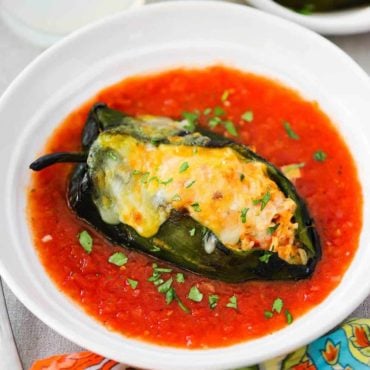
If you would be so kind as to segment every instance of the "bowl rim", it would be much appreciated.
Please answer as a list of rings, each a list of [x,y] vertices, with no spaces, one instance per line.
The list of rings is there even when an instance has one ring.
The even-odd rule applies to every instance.
[[[358,65],[340,49],[328,41],[308,30],[274,16],[240,5],[210,1],[178,1],[166,3],[158,3],[138,9],[133,9],[85,27],[75,32],[40,55],[14,80],[0,99],[0,113],[3,106],[7,104],[8,99],[12,99],[12,95],[22,84],[25,79],[37,68],[40,63],[57,54],[72,41],[108,24],[113,20],[125,21],[130,17],[143,13],[150,12],[154,9],[165,11],[170,10],[178,11],[184,8],[196,7],[210,12],[212,8],[226,12],[232,9],[236,9],[260,16],[273,23],[288,26],[299,33],[319,42],[324,43],[346,63],[352,68],[354,73],[366,84],[370,91],[370,79]],[[226,352],[237,353],[241,352],[246,343],[213,349],[198,350],[176,349],[176,357],[158,355],[157,359],[162,361],[159,366],[164,369],[171,369],[173,358],[184,360],[191,357],[191,361],[187,360],[187,369],[199,369],[198,364],[202,364],[202,369],[222,369],[217,365],[238,367],[260,362],[266,359],[266,354],[250,354],[245,358],[246,354],[240,353],[238,358],[228,359],[226,363],[224,357]],[[116,353],[103,345],[95,343],[92,338],[85,337],[80,333],[65,327],[51,314],[42,310],[26,293],[26,287],[19,285],[3,262],[0,260],[0,272],[9,286],[24,305],[28,308],[41,320],[49,325],[63,336],[84,347],[118,361],[122,361]],[[270,350],[270,356],[281,355],[309,342],[330,329],[343,319],[366,298],[370,290],[370,281],[366,281],[357,291],[355,299],[345,307],[339,307],[335,315],[328,317],[328,321],[323,325],[289,345],[277,344],[276,348]],[[128,352],[123,357],[127,357],[127,361],[137,366],[151,367],[152,363],[146,358],[137,358],[138,353],[134,354]],[[173,350],[169,347],[147,344],[153,356],[160,348],[167,350]],[[132,344],[143,342],[122,337],[122,341],[128,344],[127,349],[132,350]],[[7,178],[11,178],[15,168],[10,167]],[[10,190],[11,183],[9,179],[6,190]],[[211,366],[209,360],[211,355],[213,359]],[[11,163],[16,163],[16,155]],[[196,357],[197,363],[193,362]]]
[[[294,11],[277,3],[273,0],[244,0],[249,4],[255,7],[298,23],[315,31],[325,35],[345,35],[361,33],[370,31],[370,6],[363,6],[351,9],[339,11],[335,11],[326,13],[315,13],[308,15],[304,15]]]

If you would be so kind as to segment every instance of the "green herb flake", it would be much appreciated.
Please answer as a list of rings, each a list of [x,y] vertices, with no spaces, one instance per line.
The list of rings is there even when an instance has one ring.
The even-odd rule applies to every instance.
[[[249,210],[249,208],[243,208],[241,211],[241,213],[240,218],[241,216],[241,221],[242,223],[246,223],[247,217],[247,213]]]
[[[324,151],[320,150],[319,150],[315,152],[313,156],[314,160],[315,160],[319,162],[324,162],[326,160],[327,156],[327,155]]]
[[[264,254],[259,257],[259,261],[263,262],[264,263],[268,263],[270,258],[271,258],[272,254],[271,252],[265,252]]]
[[[165,181],[163,180],[158,181],[161,183],[159,184],[167,185],[173,181],[173,178],[171,178]]]
[[[253,200],[253,204],[256,205],[260,204],[261,206],[261,212],[264,209],[271,198],[271,195],[269,189],[263,196],[262,198]]]
[[[184,162],[180,165],[179,172],[180,173],[182,173],[186,171],[189,167],[189,163],[188,162]]]
[[[185,281],[185,277],[183,273],[177,273],[176,276],[176,282],[179,283],[184,283]]]
[[[284,174],[288,174],[288,173],[304,167],[305,166],[305,162],[301,162],[301,163],[292,164],[288,165],[282,167],[282,170]]]
[[[285,316],[287,324],[290,325],[294,320],[292,315],[288,309],[286,309],[285,312]]]
[[[254,114],[253,111],[249,110],[242,114],[242,117],[241,115],[242,120],[246,121],[246,122],[250,123],[252,122],[254,118]]]
[[[170,304],[175,298],[175,291],[171,286],[167,291],[165,297],[166,304]]]
[[[173,280],[171,277],[170,279],[169,279],[162,284],[158,286],[158,289],[157,287],[159,293],[167,293],[167,292],[171,287]]]
[[[239,177],[241,182],[244,181],[245,177],[245,176],[242,172]]]
[[[209,115],[212,111],[212,109],[210,108],[206,108],[205,110],[204,108],[203,114],[205,115]]]
[[[230,93],[230,91],[229,90],[225,90],[222,95],[221,98],[221,100],[222,102],[226,102],[228,100]]]
[[[273,303],[272,307],[272,311],[274,311],[278,313],[281,313],[283,306],[284,306],[283,301],[281,298],[276,298]]]
[[[113,151],[109,151],[108,154],[109,158],[115,161],[119,160],[118,159],[118,157]]]
[[[172,197],[172,201],[180,201],[181,200],[181,196],[178,194],[176,194]]]
[[[82,232],[78,234],[78,239],[80,244],[85,251],[89,254],[91,253],[93,245],[93,239],[89,233],[85,230],[82,231]]]
[[[183,111],[182,116],[187,122],[188,123],[184,126],[184,130],[185,129],[192,132],[194,131],[198,123],[198,120],[199,116],[197,113],[193,112],[184,112]]]
[[[155,273],[171,273],[172,271],[172,269],[171,268],[155,267],[154,270]]]
[[[219,296],[215,294],[212,294],[211,296],[210,294],[208,298],[209,306],[212,310],[216,308],[217,305],[219,300]]]
[[[132,173],[132,175],[139,175],[143,174],[143,172],[139,170],[133,170]]]
[[[191,206],[194,210],[196,212],[201,212],[201,209],[199,203],[195,203],[191,204]]]
[[[270,236],[271,235],[277,230],[280,225],[278,222],[277,224],[276,224],[273,226],[267,228],[267,232]]]
[[[222,107],[216,106],[213,111],[214,115],[217,116],[221,116],[225,115],[225,111]]]
[[[203,295],[196,286],[193,286],[190,290],[188,294],[188,298],[193,301],[196,302],[201,302],[203,298]]]
[[[143,173],[140,181],[145,184],[149,182],[149,179],[150,173],[148,172],[144,173]]]
[[[235,127],[233,122],[229,120],[228,121],[224,121],[224,126],[227,132],[233,136],[238,136],[238,134]]]
[[[300,139],[299,135],[294,132],[289,122],[285,121],[283,124],[286,132],[289,137],[294,140],[298,140]]]
[[[158,286],[164,283],[164,280],[161,278],[159,278],[152,283],[156,286]]]
[[[109,257],[108,262],[117,266],[120,267],[124,265],[128,262],[128,259],[126,255],[122,252],[116,252]]]
[[[208,123],[210,127],[210,128],[214,128],[219,125],[222,121],[221,118],[217,117],[212,117],[208,122]]]
[[[154,245],[150,248],[151,253],[152,252],[158,252],[162,250],[158,247]]]
[[[190,231],[189,229],[189,235],[193,237],[195,235],[196,231],[195,227],[194,229],[193,227]]]
[[[189,188],[197,181],[195,180],[188,182],[185,184],[185,188]]]
[[[182,310],[183,311],[188,314],[191,312],[189,308],[185,305],[184,304],[176,294],[175,298],[178,304],[178,305]]]
[[[264,314],[265,318],[270,319],[273,317],[273,312],[266,310],[265,309]]]
[[[234,294],[233,296],[229,298],[229,302],[226,305],[226,307],[236,309],[238,308],[237,298]]]
[[[127,282],[131,287],[134,291],[136,289],[138,285],[138,281],[128,278],[127,281]]]

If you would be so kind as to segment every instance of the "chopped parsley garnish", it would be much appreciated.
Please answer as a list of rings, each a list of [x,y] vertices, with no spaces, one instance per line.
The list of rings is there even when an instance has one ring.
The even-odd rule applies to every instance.
[[[199,203],[195,203],[191,204],[191,206],[194,210],[196,212],[201,212],[201,209]]]
[[[285,121],[283,124],[286,132],[287,134],[291,139],[298,140],[300,139],[299,135],[294,132],[289,122]]]
[[[177,273],[176,276],[176,282],[179,283],[183,283],[185,282],[185,278],[183,273]]]
[[[172,201],[180,201],[181,200],[181,196],[178,194],[176,194],[172,197]]]
[[[194,229],[193,227],[190,231],[189,229],[189,234],[190,236],[194,236],[196,231],[195,227]]]
[[[237,298],[234,294],[233,296],[229,298],[229,302],[226,305],[226,307],[236,309],[238,308]]]
[[[139,175],[143,174],[143,172],[139,170],[133,170],[132,173],[134,175]]]
[[[88,231],[84,230],[82,232],[78,234],[78,239],[80,244],[85,251],[89,254],[91,253],[93,245],[93,240]]]
[[[294,320],[292,315],[288,309],[285,310],[285,315],[286,321],[288,324],[289,326],[293,321]]]
[[[185,313],[189,314],[191,312],[189,308],[184,305],[184,304],[176,294],[175,298],[179,306]]]
[[[169,304],[174,300],[176,295],[175,292],[174,288],[172,287],[170,287],[167,291],[165,297],[166,303]]]
[[[201,302],[203,298],[203,295],[196,286],[193,286],[190,290],[188,294],[188,298],[193,301],[196,302]]]
[[[327,155],[324,151],[320,150],[319,150],[315,152],[313,156],[314,160],[319,161],[317,162],[322,162],[326,160],[327,156]]]
[[[155,252],[159,252],[161,249],[158,247],[154,245],[150,248],[150,251]]]
[[[277,229],[280,225],[278,222],[277,224],[276,224],[273,226],[267,228],[267,233],[270,235],[272,235]]]
[[[146,173],[143,173],[140,181],[145,184],[148,183],[149,179],[148,179],[150,175],[150,173],[148,172],[144,172]]]
[[[182,116],[187,122],[188,123],[184,126],[184,130],[185,129],[192,132],[193,131],[194,131],[197,125],[199,116],[197,113],[193,112],[184,112],[183,111]]]
[[[186,182],[185,184],[185,188],[190,188],[196,181],[197,180],[193,180],[189,182]]]
[[[219,117],[212,117],[209,121],[208,123],[211,128],[215,128],[216,126],[222,122],[221,118]]]
[[[268,319],[272,318],[273,316],[273,312],[266,310],[264,312],[264,316]]]
[[[261,212],[264,209],[271,198],[271,196],[270,191],[267,191],[263,196],[262,198],[253,200],[253,204],[256,205],[261,204]]]
[[[118,156],[114,153],[116,152],[110,151],[109,150],[108,155],[111,159],[116,161],[117,159],[118,161]]]
[[[245,176],[242,172],[239,177],[241,182],[242,181],[245,179]]]
[[[127,282],[131,287],[131,288],[135,290],[138,285],[138,281],[128,278],[127,281]]]
[[[254,115],[253,111],[249,110],[250,111],[247,111],[241,116],[242,120],[243,120],[249,123],[253,121],[254,117]]]
[[[164,283],[164,280],[161,278],[159,278],[157,279],[152,283],[156,286],[158,286]]]
[[[214,115],[216,116],[220,116],[225,115],[225,112],[223,108],[218,106],[216,106],[213,111]]]
[[[212,111],[212,109],[210,108],[206,108],[205,110],[204,108],[203,114],[205,115],[209,115]]]
[[[228,133],[234,136],[238,136],[238,134],[234,125],[232,121],[228,120],[224,122],[224,126]]]
[[[305,162],[301,162],[301,163],[292,164],[284,166],[283,167],[283,173],[286,174],[288,173],[304,167],[305,166]]]
[[[272,308],[273,313],[274,311],[278,313],[281,313],[282,309],[284,304],[283,305],[283,300],[280,298],[276,298],[273,303]]]
[[[224,102],[228,100],[230,93],[230,91],[229,90],[225,90],[222,95],[221,97],[221,101]]]
[[[247,215],[248,210],[249,212],[249,208],[243,208],[241,211],[241,216],[240,214],[241,220],[242,223],[246,223]]]
[[[189,166],[188,162],[184,162],[180,165],[179,172],[180,173],[182,173],[186,171],[189,167]]]
[[[158,181],[161,183],[159,184],[167,185],[173,181],[173,178],[171,178],[165,181],[163,180]]]
[[[108,262],[117,266],[120,267],[126,264],[128,260],[127,256],[122,252],[116,252],[109,257]]]
[[[211,294],[213,295],[209,295],[208,299],[209,303],[209,307],[213,310],[217,305],[219,300],[219,296],[215,294]]]
[[[259,260],[264,263],[268,263],[270,258],[272,255],[272,253],[270,252],[265,252],[264,254],[259,257]]]
[[[159,273],[171,273],[172,271],[172,269],[170,268],[164,268],[158,267],[154,267],[154,272]]]
[[[157,287],[159,293],[166,293],[171,287],[173,280],[174,279],[170,278],[162,284],[158,286],[158,289]]]

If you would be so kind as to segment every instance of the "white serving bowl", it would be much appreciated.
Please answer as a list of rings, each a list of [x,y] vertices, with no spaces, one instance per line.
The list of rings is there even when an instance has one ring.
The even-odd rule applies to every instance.
[[[0,180],[1,203],[0,208],[0,222],[2,226],[0,256],[0,272],[17,297],[38,317],[65,337],[88,349],[119,361],[145,368],[167,370],[205,370],[230,369],[260,362],[268,358],[286,353],[316,338],[340,322],[365,299],[370,290],[368,275],[370,256],[370,216],[369,212],[370,186],[369,144],[370,130],[368,123],[370,115],[370,81],[366,74],[344,53],[325,39],[297,25],[248,7],[216,2],[185,1],[158,4],[120,14],[77,32],[48,50],[24,70],[12,84],[0,100],[1,135]],[[25,190],[30,179],[28,165],[36,156],[53,130],[67,114],[101,89],[127,76],[161,70],[178,66],[204,66],[221,63],[274,78],[298,90],[308,99],[315,99],[336,124],[350,148],[357,163],[364,196],[364,224],[359,248],[340,285],[318,306],[286,328],[262,338],[224,348],[201,350],[187,350],[154,345],[127,338],[110,331],[86,314],[83,310],[57,289],[44,270],[33,247],[25,215]]]
[[[363,6],[346,10],[323,13],[315,13],[308,15],[304,15],[294,11],[277,3],[273,0],[244,0],[248,3],[263,10],[282,17],[300,24],[324,35],[343,35],[360,33],[370,31],[370,6]]]

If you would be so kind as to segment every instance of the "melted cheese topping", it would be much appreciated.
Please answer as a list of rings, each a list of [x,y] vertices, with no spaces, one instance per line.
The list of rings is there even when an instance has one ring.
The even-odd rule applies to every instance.
[[[291,221],[296,208],[295,202],[284,195],[275,183],[267,176],[265,164],[255,161],[249,161],[230,148],[209,148],[179,145],[171,145],[161,144],[157,146],[139,141],[131,136],[119,134],[111,134],[107,132],[98,137],[95,147],[104,154],[103,168],[94,172],[95,189],[99,189],[98,196],[95,200],[104,221],[111,224],[125,223],[131,226],[143,237],[152,237],[157,233],[159,228],[168,218],[172,209],[188,212],[191,217],[211,230],[224,245],[231,249],[246,250],[257,248],[277,252],[281,258],[291,263],[305,263],[307,258],[303,249],[299,249],[294,243],[297,225]]]

